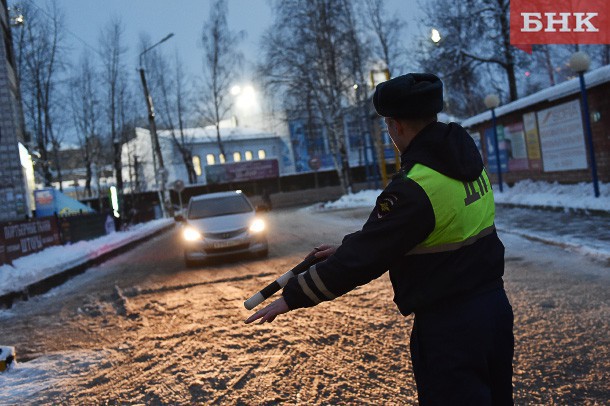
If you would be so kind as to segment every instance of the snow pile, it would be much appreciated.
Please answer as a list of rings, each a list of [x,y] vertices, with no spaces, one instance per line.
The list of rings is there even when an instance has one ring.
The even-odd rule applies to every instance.
[[[95,350],[83,350],[52,353],[24,363],[14,362],[8,371],[0,375],[0,385],[3,389],[3,398],[8,399],[25,399],[50,388],[55,388],[59,391],[67,391],[66,383],[70,380],[83,376],[90,372],[91,366],[102,364],[112,351],[104,349]]]
[[[327,210],[332,210],[353,208],[366,207],[372,207],[375,205],[376,199],[382,191],[380,190],[364,190],[359,192],[342,196],[341,198],[335,201],[316,204],[305,209],[314,211]]]
[[[592,183],[582,183],[570,185],[537,181],[523,180],[510,187],[504,184],[503,192],[499,192],[499,186],[494,184],[494,196],[497,204],[512,204],[522,206],[560,208],[569,209],[610,211],[610,184],[599,183],[600,197],[595,198]],[[372,208],[382,190],[364,190],[357,193],[345,195],[338,200],[309,206],[306,210],[315,211],[368,207]]]
[[[21,291],[29,285],[94,259],[120,247],[149,235],[173,223],[174,219],[161,219],[136,225],[129,230],[114,233],[92,240],[78,242],[70,245],[49,247],[44,250],[15,260],[11,266],[7,264],[0,266],[0,295]]]
[[[596,198],[594,194],[593,184],[589,183],[582,183],[570,185],[565,185],[557,183],[539,182],[529,180],[525,180],[515,184],[513,187],[504,186],[504,192],[500,193],[497,186],[493,188],[496,203],[513,204],[523,206],[550,207],[554,208],[610,211],[610,184],[599,184],[600,197]]]

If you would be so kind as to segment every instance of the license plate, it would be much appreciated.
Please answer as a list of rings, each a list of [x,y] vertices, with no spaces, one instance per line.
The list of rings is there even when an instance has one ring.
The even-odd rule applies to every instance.
[[[240,244],[240,241],[222,241],[220,242],[216,242],[212,243],[212,247],[215,248],[225,248],[235,246]]]

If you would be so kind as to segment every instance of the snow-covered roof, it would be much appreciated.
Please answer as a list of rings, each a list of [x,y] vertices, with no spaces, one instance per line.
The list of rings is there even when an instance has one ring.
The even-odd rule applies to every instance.
[[[220,134],[223,141],[231,141],[252,139],[275,138],[279,138],[278,135],[262,131],[258,129],[239,127],[220,127]],[[216,128],[213,126],[206,126],[208,127],[187,128],[183,130],[186,138],[195,142],[216,142]],[[160,130],[157,134],[161,137],[171,137],[171,133],[170,130]],[[175,130],[177,135],[179,134],[179,130]]]
[[[530,106],[545,101],[553,101],[580,92],[580,85],[578,77],[573,79],[545,89],[533,94],[501,106],[495,109],[496,116],[498,117]],[[585,79],[586,87],[590,88],[610,81],[610,64],[592,71],[585,73]],[[488,110],[482,113],[464,120],[461,124],[464,127],[469,127],[492,119],[491,112],[492,111]]]

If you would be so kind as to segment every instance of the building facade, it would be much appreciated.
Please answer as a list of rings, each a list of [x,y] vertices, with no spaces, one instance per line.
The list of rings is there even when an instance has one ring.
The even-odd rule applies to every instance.
[[[0,0],[0,26],[1,30],[0,47],[0,221],[8,221],[22,218],[31,213],[30,209],[32,204],[25,174],[31,172],[31,160],[24,146],[23,113],[20,104],[19,89],[16,71],[11,35],[11,27],[6,0]]]
[[[291,149],[281,136],[254,129],[227,126],[221,128],[221,137],[226,157],[221,156],[217,142],[215,127],[191,128],[184,130],[185,143],[189,146],[192,156],[192,162],[196,176],[196,184],[204,185],[209,183],[206,177],[206,167],[226,163],[262,160],[277,160],[280,175],[295,173]],[[125,193],[157,190],[161,177],[159,173],[159,165],[153,152],[151,136],[149,130],[142,128],[135,128],[135,137],[122,146],[122,174],[125,184]],[[165,181],[168,185],[179,179],[188,184],[188,173],[179,149],[170,130],[160,130],[158,136],[166,171]]]
[[[497,135],[500,160],[500,167],[503,182],[510,184],[526,179],[552,182],[569,183],[592,182],[592,177],[590,153],[585,116],[582,108],[580,82],[577,78],[543,90],[495,109]],[[610,65],[585,73],[585,81],[587,88],[592,138],[598,177],[600,182],[610,182]],[[493,130],[491,111],[463,120],[462,125],[469,130],[480,150],[491,178],[497,183],[498,164],[496,156],[496,144]]]

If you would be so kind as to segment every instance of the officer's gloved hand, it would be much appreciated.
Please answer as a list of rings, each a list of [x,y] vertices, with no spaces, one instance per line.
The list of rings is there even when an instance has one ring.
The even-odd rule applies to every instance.
[[[315,247],[313,251],[310,252],[307,256],[314,254],[317,258],[325,259],[331,256],[337,249],[337,247],[332,245],[327,244],[323,244],[316,247]]]

